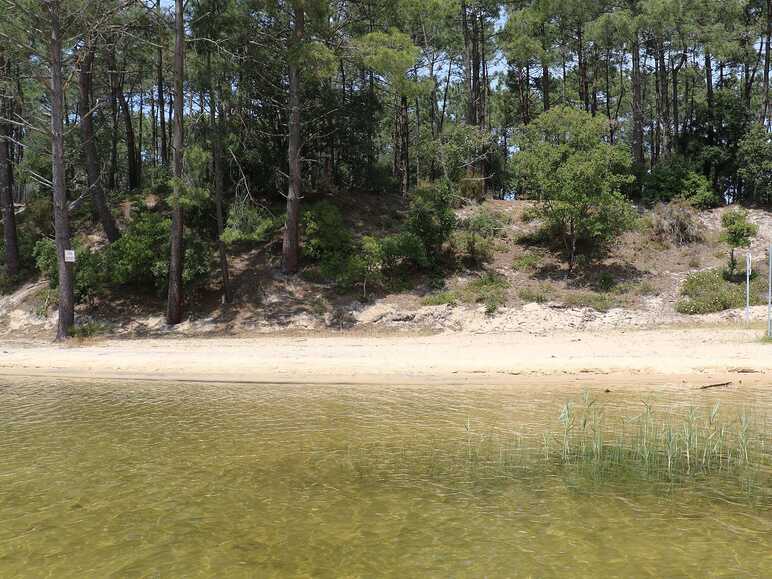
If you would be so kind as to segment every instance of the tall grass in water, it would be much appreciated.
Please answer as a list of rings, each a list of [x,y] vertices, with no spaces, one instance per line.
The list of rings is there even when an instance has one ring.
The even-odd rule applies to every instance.
[[[663,475],[667,477],[686,476],[738,468],[757,466],[764,468],[763,463],[768,460],[764,448],[766,432],[756,432],[748,414],[744,411],[737,416],[726,420],[722,419],[720,401],[703,414],[693,407],[688,408],[684,416],[657,413],[645,400],[639,413],[631,417],[624,417],[609,428],[604,425],[604,412],[600,404],[585,393],[580,404],[569,401],[564,405],[559,415],[561,429],[550,436],[544,435],[544,456],[547,460],[608,470],[617,468],[629,471],[633,470],[656,476]]]

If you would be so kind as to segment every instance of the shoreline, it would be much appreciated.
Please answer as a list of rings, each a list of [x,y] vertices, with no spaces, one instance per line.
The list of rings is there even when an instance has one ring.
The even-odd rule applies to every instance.
[[[485,385],[594,385],[623,387],[627,385],[700,388],[722,383],[769,385],[772,372],[772,345],[762,343],[757,329],[721,328],[670,328],[592,332],[565,332],[542,335],[514,333],[407,335],[299,335],[235,337],[113,339],[66,343],[0,341],[0,378],[38,378],[82,380],[264,384],[409,385],[444,386]]]

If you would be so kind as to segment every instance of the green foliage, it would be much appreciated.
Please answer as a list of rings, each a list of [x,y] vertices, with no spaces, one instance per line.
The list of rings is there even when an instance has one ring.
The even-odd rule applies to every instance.
[[[167,288],[168,283],[170,219],[155,213],[148,213],[139,214],[129,225],[120,239],[106,249],[110,284],[145,289],[152,289],[162,294]],[[208,246],[198,238],[186,232],[184,243],[185,250],[183,276],[183,282],[187,287],[204,279],[209,273],[210,252]]]
[[[603,138],[607,131],[606,120],[566,107],[556,107],[542,115],[526,128],[520,143],[521,151],[515,156],[514,163],[521,188],[536,196],[538,203],[538,214],[549,228],[560,236],[568,253],[569,267],[574,265],[577,246],[585,244],[589,250],[600,250],[634,223],[634,212],[621,190],[634,180],[629,173],[631,162],[629,152],[623,148],[605,143]]]
[[[422,240],[416,235],[409,231],[404,231],[400,233],[383,237],[379,242],[383,261],[383,268],[388,272],[395,272],[399,267],[410,266],[422,269],[430,266],[430,261],[427,255],[425,246]]]
[[[563,303],[569,307],[582,307],[591,308],[601,312],[607,311],[616,305],[612,297],[605,293],[601,293],[589,291],[582,291],[580,292],[570,292],[565,294],[563,298]]]
[[[484,305],[487,314],[492,314],[506,302],[508,290],[510,285],[506,279],[499,274],[491,272],[486,272],[474,280],[468,283],[461,289],[460,294],[462,300],[469,303],[480,303]]]
[[[680,192],[678,198],[682,199],[696,207],[702,209],[708,209],[720,205],[720,198],[712,188],[708,180],[704,175],[690,171],[682,181]]]
[[[429,295],[424,298],[422,303],[427,306],[432,306],[447,305],[454,306],[459,302],[459,297],[457,292],[450,290],[434,293]]]
[[[313,205],[303,213],[302,220],[304,235],[303,252],[306,257],[323,263],[327,261],[335,261],[346,258],[351,252],[353,248],[353,240],[350,232],[344,221],[341,213],[337,206],[328,201],[322,201]]]
[[[92,301],[101,292],[106,282],[104,255],[75,243],[76,261],[74,268],[74,291],[76,302]],[[48,238],[43,238],[36,243],[34,250],[36,264],[40,272],[48,279],[50,288],[54,289],[58,287],[59,283],[58,262],[55,242]]]
[[[439,188],[425,188],[416,190],[412,196],[405,225],[406,231],[416,236],[424,244],[429,262],[436,263],[440,256],[443,244],[449,240],[451,233],[456,225],[456,216],[451,208],[449,194]]]
[[[733,274],[736,267],[735,249],[750,247],[752,239],[758,232],[758,225],[748,222],[748,212],[742,209],[736,208],[726,211],[722,216],[722,231],[721,240],[729,245],[730,249],[730,257],[729,266],[730,274]]]
[[[518,290],[518,297],[523,301],[527,303],[544,303],[548,301],[552,298],[554,291],[553,287],[549,283],[545,283],[535,286],[523,287]]]
[[[743,180],[746,190],[746,195],[759,202],[768,204],[772,199],[772,141],[766,129],[762,125],[756,124],[748,132],[740,142],[738,155],[740,166],[738,173]]]
[[[492,239],[474,231],[463,229],[454,232],[451,241],[457,255],[460,259],[475,267],[478,267],[483,264],[492,260],[494,252],[494,243]]]
[[[222,240],[229,245],[240,243],[263,243],[272,237],[282,226],[282,218],[274,216],[266,209],[257,206],[246,200],[237,200],[230,208],[222,236]]]
[[[514,260],[513,267],[515,270],[524,272],[537,270],[542,260],[541,255],[533,252],[526,252]]]
[[[681,291],[682,298],[676,303],[676,312],[689,315],[713,313],[730,309],[736,309],[744,307],[746,302],[746,292],[744,282],[736,282],[728,279],[720,269],[714,269],[698,272],[689,275]],[[751,305],[760,305],[765,303],[765,285],[764,280],[761,276],[757,276],[751,280]]]

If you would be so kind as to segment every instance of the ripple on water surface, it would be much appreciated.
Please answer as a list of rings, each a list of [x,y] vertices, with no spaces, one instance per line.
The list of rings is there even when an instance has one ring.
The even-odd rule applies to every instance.
[[[619,391],[589,390],[597,400],[592,405],[562,388],[443,388],[74,383],[25,382],[0,384],[0,576],[60,577],[125,576],[581,576],[765,575],[772,567],[769,440],[769,389]],[[640,461],[640,434],[647,424],[641,399],[647,401],[663,420],[652,420],[653,445],[665,443],[667,425],[671,425],[673,460],[683,465],[688,424],[706,434],[701,449],[714,445],[722,433],[716,412],[727,427],[723,447],[714,454],[726,458],[704,469],[708,456],[692,457],[678,476],[627,468],[626,461]],[[604,457],[637,443],[637,450],[614,461],[586,464],[582,457],[591,456],[593,439]],[[747,443],[755,454],[749,465],[738,459],[740,430],[745,416],[751,417]],[[568,418],[565,414],[565,402],[574,397]]]

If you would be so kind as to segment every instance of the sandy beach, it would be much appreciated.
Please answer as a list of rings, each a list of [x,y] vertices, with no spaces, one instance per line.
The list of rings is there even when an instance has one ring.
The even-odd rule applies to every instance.
[[[571,332],[541,336],[518,333],[411,335],[364,335],[348,334],[198,338],[161,338],[93,341],[60,345],[47,342],[0,342],[0,377],[27,376],[74,379],[252,382],[257,383],[377,384],[381,383],[428,385],[565,383],[570,384],[687,386],[697,388],[724,383],[767,384],[772,373],[772,345],[761,343],[759,330],[730,327],[589,332]]]

